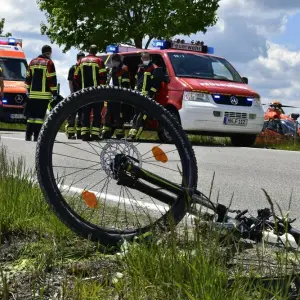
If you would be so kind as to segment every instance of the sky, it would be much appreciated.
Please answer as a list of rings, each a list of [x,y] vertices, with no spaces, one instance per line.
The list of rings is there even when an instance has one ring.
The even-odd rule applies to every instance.
[[[300,21],[300,0],[221,0],[217,13],[219,19],[216,25],[208,28],[206,34],[199,33],[188,36],[175,36],[184,38],[186,42],[193,40],[203,40],[207,45],[215,48],[215,54],[225,58],[232,64],[241,75],[249,78],[249,85],[260,94],[263,104],[275,100],[280,100],[283,104],[299,106],[295,109],[286,109],[286,112],[300,112],[300,41],[299,35]],[[15,38],[23,38],[23,47],[28,60],[29,61],[40,53],[42,45],[50,43],[49,38],[40,34],[40,23],[46,20],[43,12],[39,10],[35,0],[6,0],[1,4],[0,17],[6,18],[4,32],[11,32]],[[57,44],[52,44],[53,52],[52,58],[56,66],[58,78],[61,85],[61,93],[64,97],[69,94],[67,75],[70,66],[76,62],[77,49],[72,49],[64,54]]]

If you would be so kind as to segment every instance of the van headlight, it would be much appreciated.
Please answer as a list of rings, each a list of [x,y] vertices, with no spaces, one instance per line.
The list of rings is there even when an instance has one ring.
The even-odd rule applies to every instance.
[[[212,97],[211,96],[211,95],[206,93],[192,92],[184,92],[183,97],[183,101],[192,101],[207,102],[211,102]]]
[[[253,99],[253,105],[256,106],[261,106],[261,101],[259,97],[257,97]]]

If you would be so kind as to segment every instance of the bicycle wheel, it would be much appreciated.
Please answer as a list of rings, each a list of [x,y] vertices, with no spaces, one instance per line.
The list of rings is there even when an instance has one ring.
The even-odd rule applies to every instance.
[[[73,94],[66,98],[53,109],[44,123],[38,139],[36,153],[36,168],[39,184],[47,201],[59,219],[80,236],[94,241],[98,241],[103,245],[116,245],[120,240],[125,239],[129,240],[150,230],[170,230],[171,226],[178,224],[184,217],[190,204],[191,196],[197,185],[197,168],[196,159],[191,144],[182,128],[165,109],[154,101],[134,91],[115,87],[102,86],[84,89]],[[94,141],[68,140],[63,133],[59,131],[67,117],[78,109],[97,104],[101,109],[104,101],[124,104],[147,114],[144,133],[149,135],[138,141],[128,141],[125,134],[125,139],[118,139],[114,138]],[[158,144],[154,138],[156,130],[147,131],[147,127],[151,126],[156,122],[166,128],[173,138],[174,144]],[[119,168],[116,174],[117,165],[116,158],[121,158],[132,162],[132,172]],[[159,155],[164,156],[162,160]]]

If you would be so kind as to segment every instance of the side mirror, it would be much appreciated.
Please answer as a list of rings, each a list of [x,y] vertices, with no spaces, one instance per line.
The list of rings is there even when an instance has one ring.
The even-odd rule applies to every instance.
[[[242,77],[242,79],[244,82],[244,83],[248,84],[248,78],[246,77]]]

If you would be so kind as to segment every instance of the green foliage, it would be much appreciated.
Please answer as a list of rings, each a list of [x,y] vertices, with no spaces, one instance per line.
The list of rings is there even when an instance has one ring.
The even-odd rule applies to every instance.
[[[179,34],[188,35],[198,32],[206,33],[207,27],[212,26],[216,23],[217,19],[216,12],[219,6],[219,0],[104,0],[100,1],[96,0],[37,0],[40,10],[45,12],[48,24],[41,23],[41,32],[49,37],[51,41],[64,46],[64,51],[69,50],[73,46],[82,50],[87,50],[91,43],[98,45],[100,51],[104,50],[107,44],[120,42],[133,44],[137,47],[142,47],[142,39],[148,38],[146,49],[152,39],[162,37],[167,39]]]
[[[2,18],[0,21],[0,36],[8,37],[11,36],[11,33],[7,33],[5,34],[3,33],[5,21],[5,18]]]

